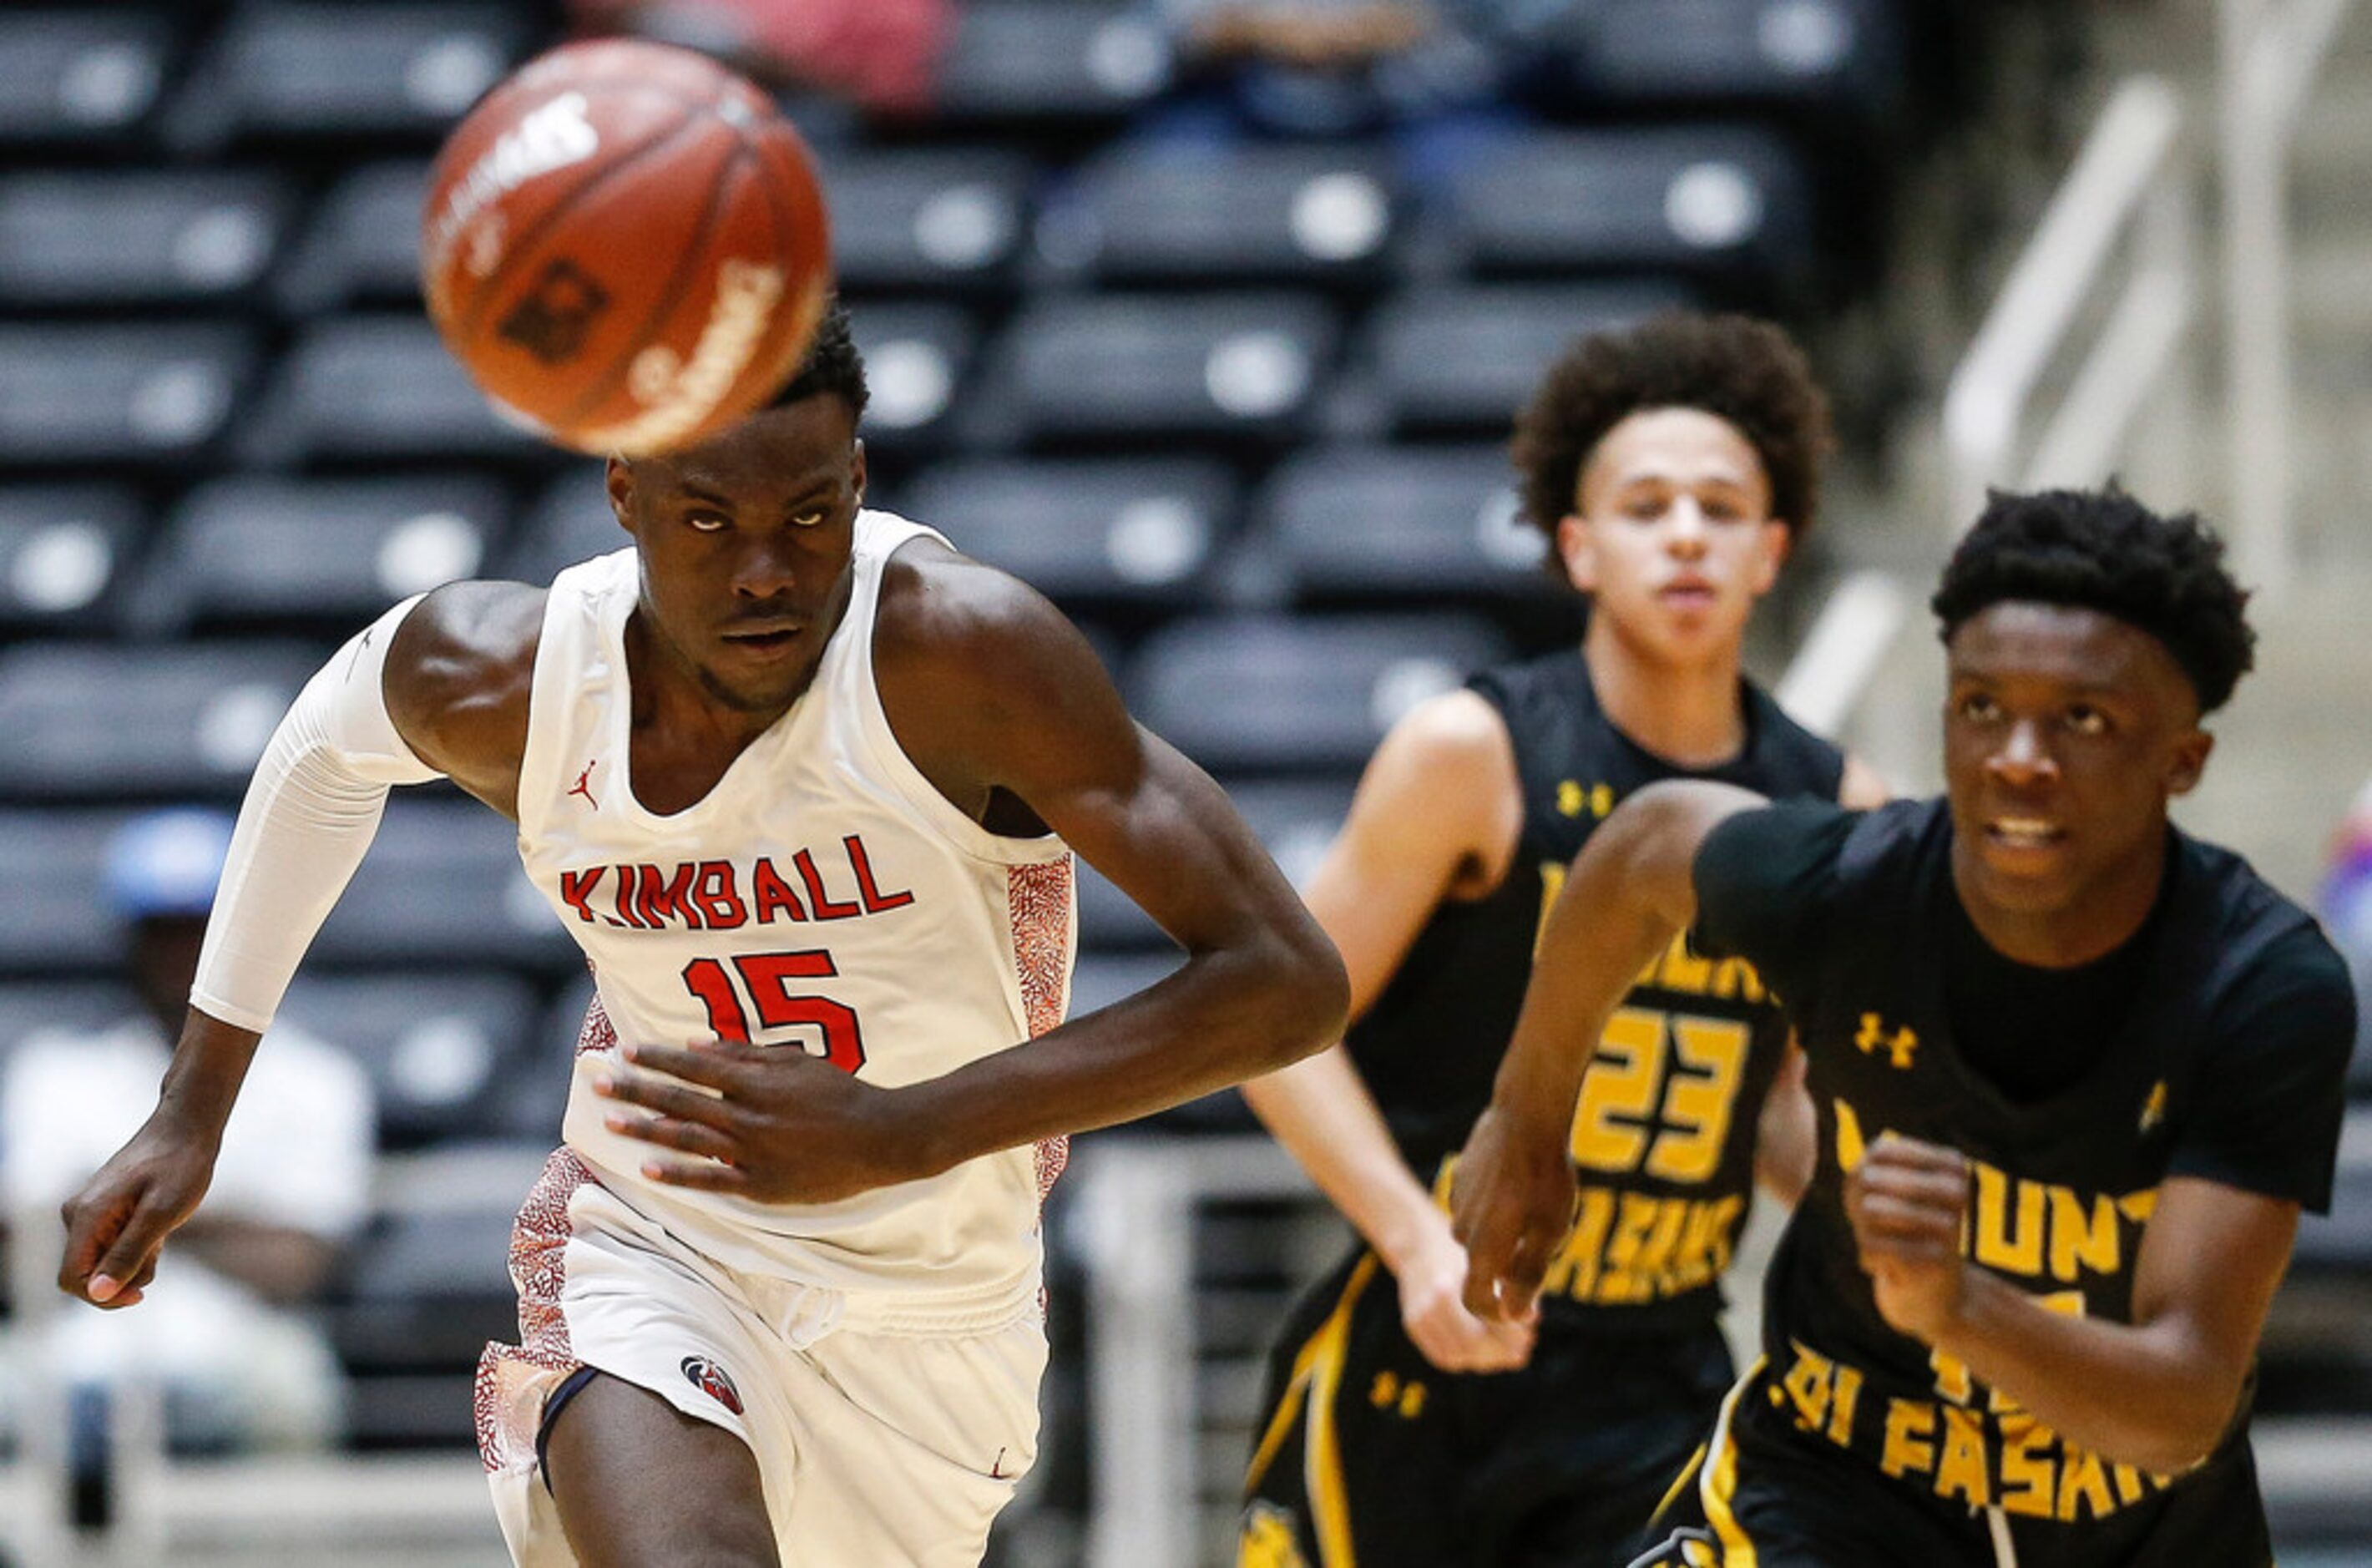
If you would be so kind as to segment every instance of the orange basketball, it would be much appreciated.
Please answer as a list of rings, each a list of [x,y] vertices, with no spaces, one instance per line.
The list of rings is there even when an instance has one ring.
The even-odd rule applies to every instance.
[[[587,452],[648,453],[691,446],[765,403],[796,367],[820,316],[829,283],[828,217],[804,144],[762,91],[727,69],[692,51],[626,39],[564,45],[529,63],[482,100],[449,135],[435,165],[423,215],[422,275],[429,313],[448,347],[500,410],[555,442]]]

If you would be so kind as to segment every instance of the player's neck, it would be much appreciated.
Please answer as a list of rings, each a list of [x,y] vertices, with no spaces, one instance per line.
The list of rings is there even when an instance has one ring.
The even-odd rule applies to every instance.
[[[2030,912],[2006,908],[1987,899],[1970,848],[1956,836],[1950,859],[1954,886],[1965,912],[1985,943],[2012,962],[2042,969],[2073,969],[2102,958],[2133,938],[2148,920],[2164,887],[2171,853],[2162,833],[2149,851],[2093,878],[2066,906],[2054,910]]]
[[[1677,664],[1657,657],[1623,632],[1608,614],[1593,615],[1582,648],[1599,707],[1626,738],[1660,759],[1684,768],[1704,770],[1731,761],[1745,748],[1747,734],[1739,687],[1739,649],[1734,646],[1701,663]]]

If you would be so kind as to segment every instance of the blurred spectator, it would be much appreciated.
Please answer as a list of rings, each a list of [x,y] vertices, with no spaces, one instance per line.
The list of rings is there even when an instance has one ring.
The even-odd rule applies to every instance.
[[[152,1379],[163,1388],[167,1443],[180,1452],[321,1446],[343,1430],[344,1381],[325,1334],[296,1308],[314,1295],[366,1214],[375,1132],[372,1090],[364,1070],[345,1053],[282,1025],[262,1040],[226,1136],[212,1186],[195,1219],[177,1236],[147,1295],[169,1305],[132,1317],[64,1303],[20,1303],[20,1327],[0,1353],[0,1405],[36,1371],[68,1380],[79,1511],[93,1524],[105,1509],[90,1500],[105,1470],[107,1389],[130,1376]],[[41,1031],[15,1043],[0,1071],[0,1185],[12,1215],[52,1212],[136,1130],[152,1105],[184,1013],[210,907],[230,838],[231,819],[216,810],[174,809],[135,819],[109,846],[109,899],[129,926],[128,973],[144,1010],[98,1032]]]
[[[1166,32],[1191,105],[1197,87],[1221,94],[1232,119],[1256,132],[1296,136],[1355,135],[1449,112],[1474,110],[1491,104],[1505,71],[1464,15],[1429,0],[1145,0]],[[1191,116],[1171,116],[1169,130],[1192,122]]]
[[[771,86],[803,86],[843,97],[871,111],[911,114],[928,110],[936,64],[953,28],[951,0],[572,0],[572,15],[581,31],[624,31],[710,52]]]

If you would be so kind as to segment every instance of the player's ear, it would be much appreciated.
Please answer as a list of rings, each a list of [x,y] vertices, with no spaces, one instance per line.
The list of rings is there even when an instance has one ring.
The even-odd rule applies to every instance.
[[[630,461],[620,455],[613,454],[607,458],[605,469],[605,488],[614,515],[620,526],[631,532],[630,519],[632,510],[633,477]]]
[[[1558,521],[1554,537],[1554,544],[1567,578],[1577,590],[1594,594],[1598,589],[1598,563],[1594,539],[1587,523],[1580,516],[1569,513]]]
[[[2195,726],[2176,738],[2165,784],[2169,797],[2188,795],[2199,783],[2215,741],[2215,736]]]
[[[1794,540],[1794,530],[1787,523],[1774,518],[1766,520],[1762,527],[1758,541],[1760,549],[1755,560],[1752,587],[1756,595],[1767,594],[1774,586],[1791,552]]]

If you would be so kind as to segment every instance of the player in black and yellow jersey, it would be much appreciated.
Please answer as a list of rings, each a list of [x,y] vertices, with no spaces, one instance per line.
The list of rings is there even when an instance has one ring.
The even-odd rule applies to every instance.
[[[1725,1400],[1703,1457],[1675,1485],[1645,1563],[1687,1568],[2120,1564],[2262,1568],[2272,1558],[2247,1435],[2256,1344],[2302,1211],[2328,1207],[2355,1007],[2345,969],[2312,921],[2230,854],[2172,829],[2168,802],[2195,785],[2213,743],[2201,726],[2250,664],[2252,638],[2214,535],[2116,492],[1997,495],[1948,566],[1935,601],[1948,655],[1945,797],[1858,815],[1695,783],[1645,791],[1592,837],[1552,915],[1514,1044],[1459,1171],[1457,1225],[1473,1251],[1467,1301],[1488,1317],[1517,1308],[1540,1283],[1572,1203],[1563,1132],[1599,1031],[1640,961],[1693,922],[1697,951],[1750,962],[1785,1000],[1808,1059],[1820,1159],[1769,1276],[1764,1357]]]
[[[1775,327],[1738,318],[1673,316],[1580,341],[1554,365],[1520,420],[1513,449],[1528,512],[1593,610],[1582,647],[1485,674],[1409,714],[1381,744],[1308,899],[1353,973],[1355,1023],[1343,1048],[1245,1088],[1252,1105],[1361,1233],[1361,1244],[1290,1318],[1272,1361],[1263,1431],[1249,1471],[1240,1562],[1249,1567],[1620,1563],[1731,1378],[1717,1289],[1749,1203],[1766,1101],[1789,1138],[1763,1139],[1791,1198],[1808,1162],[1810,1115],[1792,1080],[1774,1096],[1787,1053],[1785,1022],[1750,964],[1707,964],[1675,947],[1640,972],[1569,1141],[1588,1176],[1581,1224],[1537,1328],[1484,1323],[1459,1305],[1466,1264],[1435,1192],[1489,1089],[1516,1016],[1541,917],[1571,857],[1622,798],[1658,780],[1695,777],[1834,801],[1851,767],[1835,749],[1800,729],[1739,672],[1747,620],[1814,514],[1828,415],[1801,355]]]

